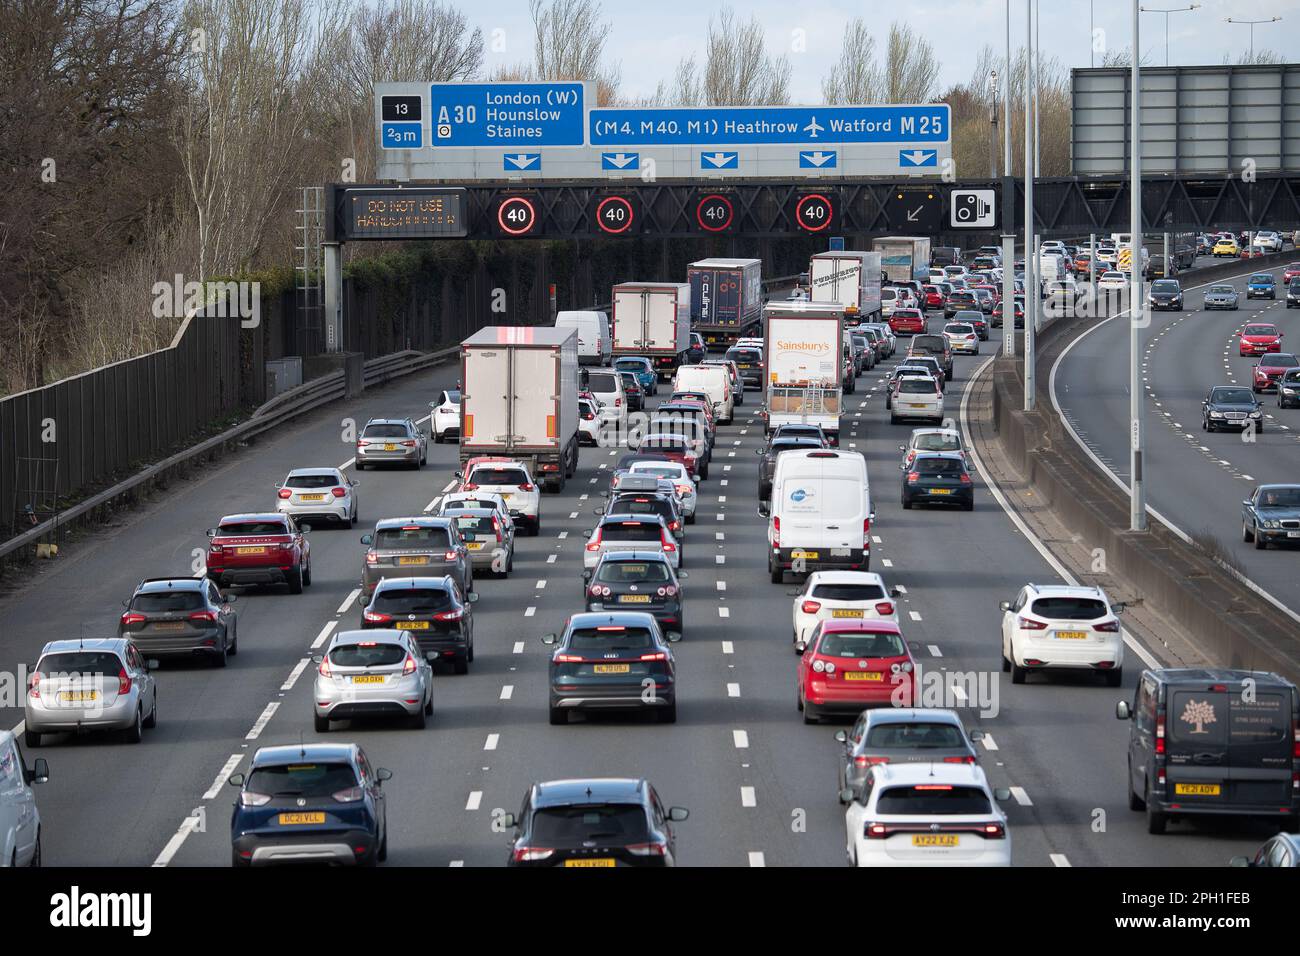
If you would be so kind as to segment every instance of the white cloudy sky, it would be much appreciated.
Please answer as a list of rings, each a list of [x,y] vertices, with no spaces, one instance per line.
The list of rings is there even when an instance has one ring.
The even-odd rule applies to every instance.
[[[792,99],[796,102],[821,102],[820,83],[829,63],[839,56],[841,30],[848,20],[861,14],[877,24],[878,45],[883,43],[891,19],[901,19],[927,34],[941,63],[940,89],[969,79],[977,50],[986,43],[1005,48],[1005,0],[913,0],[896,4],[817,0],[749,0],[732,4],[739,13],[755,15],[766,29],[770,51],[787,53],[791,63]],[[603,0],[604,15],[614,26],[607,53],[621,64],[623,95],[651,95],[659,79],[667,79],[681,56],[702,53],[710,15],[718,11],[720,4],[687,0]],[[1300,3],[1295,0],[1201,0],[1199,9],[1169,16],[1170,65],[1220,64],[1225,54],[1234,59],[1249,47],[1250,27],[1224,23],[1225,18],[1258,19],[1282,15],[1282,22],[1254,27],[1256,49],[1269,48],[1293,61],[1300,43]],[[1131,2],[1123,0],[1044,0],[1041,5],[1040,37],[1044,54],[1058,56],[1065,66],[1089,66],[1090,6],[1109,46],[1120,48],[1131,45]],[[458,3],[491,42],[492,31],[500,28],[505,51],[488,53],[488,68],[530,59],[532,39],[527,0],[487,0],[480,6]],[[1164,65],[1165,16],[1143,13],[1141,49],[1151,65]],[[1026,0],[1011,0],[1013,44],[1024,43]],[[802,53],[790,50],[797,30],[805,31],[806,48]],[[1144,0],[1151,7],[1188,6],[1188,2]]]

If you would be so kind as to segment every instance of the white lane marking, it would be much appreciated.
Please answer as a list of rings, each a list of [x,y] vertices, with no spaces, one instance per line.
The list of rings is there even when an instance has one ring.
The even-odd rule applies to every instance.
[[[719,484],[723,487],[726,487],[728,484],[728,479],[721,479]]]
[[[738,698],[741,696],[740,689],[740,685],[737,683],[727,683],[727,691],[728,697]]]
[[[725,564],[725,555],[720,554],[715,556],[715,562],[717,565],[721,565]]]
[[[904,595],[908,593],[906,587],[900,584],[895,586],[900,594]]]
[[[588,500],[589,496],[589,495],[585,493],[579,496],[579,501],[583,501]]]
[[[541,589],[545,589],[547,583],[546,579],[541,579],[536,582],[535,588],[539,590]]]
[[[738,749],[746,749],[750,746],[746,730],[737,729],[733,731],[733,738],[734,746]]]
[[[726,591],[726,582],[721,580],[716,582],[716,590],[721,591]]]
[[[722,654],[734,654],[734,645],[732,641],[721,641],[722,649]]]
[[[569,518],[572,519],[576,519],[578,516],[578,512],[573,512],[569,514]]]
[[[724,465],[723,470],[724,472],[728,472],[730,471],[732,466],[730,465]]]
[[[524,650],[525,644],[522,640],[514,643],[512,653],[517,654],[522,654]]]
[[[877,545],[881,545],[882,543],[881,537],[877,535],[873,535],[872,540],[873,544]]]
[[[741,786],[741,799],[742,807],[755,807],[756,803],[755,788],[751,786]]]
[[[454,868],[463,868],[464,864],[464,860],[453,860],[449,862],[449,867]]]
[[[953,683],[949,690],[958,702],[964,702],[969,698],[965,691],[960,685]]]
[[[525,611],[524,614],[525,617],[531,617],[535,615],[536,610],[536,606],[528,606]]]
[[[486,751],[493,751],[497,749],[500,739],[500,735],[496,733],[492,733],[487,736],[483,749]]]
[[[569,532],[563,531],[558,534],[557,538],[562,540],[567,538]]]
[[[725,521],[725,514],[720,512],[716,514],[716,519],[719,521]]]
[[[339,470],[344,470],[351,467],[355,465],[355,457],[354,457],[347,460],[339,466]]]
[[[338,608],[335,614],[342,614],[347,613],[359,596],[361,592],[359,588],[352,590]]]
[[[729,618],[729,608],[725,607],[719,607],[718,610],[719,617],[724,618]]]
[[[502,687],[499,698],[501,700],[512,700],[514,686],[507,684]]]
[[[748,854],[748,862],[750,867],[756,867],[760,868],[765,867],[765,861],[764,854],[760,851],[750,851]]]
[[[992,751],[997,751],[999,748],[991,735],[986,732],[982,740],[982,742],[987,750]]]
[[[324,626],[311,645],[311,649],[316,649],[320,647],[338,625],[338,621],[329,621]]]
[[[1048,856],[1055,867],[1071,867],[1071,865],[1067,858],[1064,854],[1057,853],[1053,853]]]
[[[286,692],[291,690],[299,677],[305,669],[311,662],[310,657],[305,657],[300,660],[291,671],[285,682],[281,685],[280,690]]]
[[[552,554],[547,557],[547,562],[545,562],[549,564],[553,564],[556,562],[558,555]]]
[[[217,775],[212,785],[203,795],[202,800],[213,800],[226,784],[230,775],[242,759],[243,754],[232,754]]]
[[[279,702],[270,702],[246,735],[245,740],[256,740],[263,730],[280,706]]]
[[[483,795],[482,791],[475,790],[469,793],[465,807],[465,811],[475,811],[479,809]]]
[[[1025,790],[1021,787],[1017,786],[1013,786],[1009,788],[1017,803],[1022,806],[1033,806],[1032,801]]]
[[[426,514],[436,510],[443,495],[438,495],[427,504],[423,510]]]
[[[883,558],[881,560],[883,566],[887,568],[892,568],[893,564],[891,559]]]
[[[715,532],[715,540],[721,541],[725,539],[725,533],[721,532]]]
[[[1255,480],[1252,476],[1242,473],[1241,477],[1246,480],[1251,481]]]
[[[726,503],[727,499],[725,495],[720,495],[717,499],[719,503]]]
[[[932,656],[937,657],[942,657],[943,655],[940,649],[937,645],[931,644],[927,646]]]
[[[178,851],[190,834],[199,825],[200,819],[197,815],[192,815],[185,818],[178,829],[165,846],[153,863],[153,867],[166,867]]]
[[[919,612],[913,610],[908,612],[912,621],[921,621],[922,617]]]

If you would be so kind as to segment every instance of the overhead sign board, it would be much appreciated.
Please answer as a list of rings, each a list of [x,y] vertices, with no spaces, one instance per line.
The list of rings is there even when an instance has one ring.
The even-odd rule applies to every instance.
[[[464,238],[470,230],[467,215],[467,190],[462,187],[354,187],[338,193],[336,198],[339,205],[332,220],[330,241],[373,240],[397,240],[415,238]]]
[[[949,197],[950,229],[968,229],[993,230],[997,228],[997,211],[996,190],[991,188],[979,189],[953,189]]]
[[[947,104],[848,106],[697,107],[594,107],[594,85],[582,82],[504,83],[389,83],[376,85],[375,114],[379,179],[401,181],[520,181],[595,179],[647,181],[752,178],[836,179],[905,175],[933,177],[945,172],[951,156],[951,112]]]

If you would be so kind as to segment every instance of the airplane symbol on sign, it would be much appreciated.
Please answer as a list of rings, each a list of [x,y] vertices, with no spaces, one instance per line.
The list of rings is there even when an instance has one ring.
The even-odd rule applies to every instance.
[[[817,138],[819,132],[826,128],[820,124],[818,124],[814,115],[811,119],[810,123],[803,127],[803,131],[809,131],[811,134],[810,138]]]

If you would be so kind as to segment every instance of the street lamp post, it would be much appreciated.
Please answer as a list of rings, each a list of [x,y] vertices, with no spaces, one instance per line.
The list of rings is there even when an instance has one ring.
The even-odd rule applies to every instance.
[[[1225,22],[1242,25],[1250,25],[1250,57],[1253,61],[1253,29],[1256,24],[1263,24],[1272,23],[1280,21],[1283,17],[1275,16],[1267,19],[1253,20],[1244,20],[1231,17],[1225,18]]]
[[[1130,444],[1130,531],[1145,531],[1147,527],[1144,486],[1145,398],[1140,369],[1142,319],[1145,305],[1141,289],[1142,272],[1141,139],[1141,95],[1139,27],[1140,11],[1138,0],[1133,0],[1133,54],[1131,68],[1131,102],[1130,241],[1129,246],[1131,267],[1129,313],[1130,336],[1129,381],[1131,429]]]
[[[1013,356],[1015,352],[1014,302],[1014,182],[1012,175],[1011,116],[1011,98],[1010,89],[1012,73],[1011,56],[1011,31],[1010,0],[1005,0],[1006,55],[1003,82],[1003,161],[1002,184],[1002,214],[1003,310],[1003,350],[1005,355]],[[1010,324],[1008,325],[1008,303],[1010,303]]]
[[[1037,81],[1034,33],[1036,0],[1027,0],[1025,130],[1024,193],[1024,249],[1025,271],[1024,342],[1024,411],[1029,412],[1035,410],[1035,325],[1040,303],[1036,271],[1038,251],[1034,247],[1035,223],[1033,199],[1034,181],[1036,176],[1034,130],[1035,116],[1033,92]],[[1009,322],[1010,333],[1014,338],[1014,295],[1009,306],[1003,301],[1003,326],[1005,335]],[[1014,273],[1014,257],[1010,266]]]
[[[1151,12],[1163,14],[1165,18],[1165,49],[1166,55],[1165,62],[1165,66],[1169,66],[1169,14],[1179,12],[1189,12],[1199,8],[1200,4],[1194,3],[1189,6],[1172,8],[1161,8],[1142,6],[1139,8],[1141,12]]]
[[[997,138],[998,116],[997,102],[998,94],[998,74],[996,68],[991,71],[990,84],[990,131],[989,142],[990,164],[990,177],[995,180],[998,176],[997,163]]]

